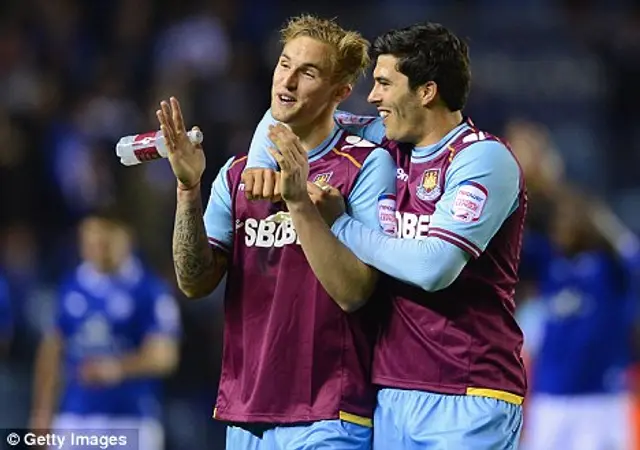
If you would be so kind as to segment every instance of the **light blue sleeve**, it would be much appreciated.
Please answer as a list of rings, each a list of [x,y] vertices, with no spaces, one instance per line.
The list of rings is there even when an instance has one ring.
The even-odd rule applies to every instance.
[[[373,116],[367,116],[357,115],[344,111],[338,110],[334,115],[335,122],[342,128],[346,130],[350,133],[361,137],[369,141],[377,144],[381,144],[385,136],[385,128],[381,117]]]
[[[275,148],[275,146],[268,137],[269,126],[278,123],[272,116],[269,108],[259,123],[255,131],[251,141],[245,170],[251,168],[270,168],[276,170],[278,169],[277,162],[269,152],[269,148]]]
[[[266,112],[254,132],[250,145],[247,163],[245,169],[254,168],[270,168],[275,170],[279,169],[277,163],[268,150],[271,147],[275,147],[268,137],[268,129],[270,125],[275,125],[277,122],[273,117],[269,108]],[[334,117],[337,124],[342,128],[353,134],[375,143],[380,144],[385,136],[385,129],[381,118],[373,116],[360,116],[342,111],[336,111]]]
[[[501,143],[475,143],[476,148],[466,150],[456,157],[449,169],[445,191],[431,220],[431,224],[436,224],[439,231],[432,235],[430,227],[429,237],[419,240],[390,237],[366,227],[345,213],[333,224],[332,231],[362,261],[397,279],[429,291],[435,291],[446,288],[457,278],[471,256],[477,257],[505,220],[516,209],[519,190],[519,172],[516,161]],[[477,194],[478,190],[485,193],[485,197]],[[475,195],[470,202],[468,193]]]
[[[446,288],[458,277],[469,259],[468,254],[457,247],[438,238],[428,237],[420,240],[391,237],[367,227],[345,213],[335,221],[332,227],[333,234],[344,244],[363,262],[396,279],[421,288],[426,291],[436,291]]]
[[[396,169],[396,165],[389,153],[381,148],[377,148],[367,157],[362,166],[356,182],[347,199],[347,211],[350,216],[372,229],[392,234],[395,221]]]
[[[228,251],[231,247],[233,238],[232,205],[230,190],[227,179],[227,173],[236,157],[231,157],[220,170],[212,185],[211,192],[204,215],[204,219],[205,229],[210,243],[223,250]]]
[[[447,172],[444,194],[437,204],[435,212],[431,219],[428,235],[438,237],[460,247],[475,258],[479,257],[503,223],[519,207],[520,179],[520,170],[514,157],[502,143],[495,141],[482,141],[474,144],[455,157]]]

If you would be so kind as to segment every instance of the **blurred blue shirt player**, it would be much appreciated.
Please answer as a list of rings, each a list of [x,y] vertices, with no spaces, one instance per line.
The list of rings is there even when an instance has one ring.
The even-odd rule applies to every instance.
[[[559,199],[551,223],[551,240],[531,235],[524,254],[530,266],[537,272],[539,298],[530,302],[519,314],[526,337],[525,341],[532,356],[532,395],[529,402],[525,449],[566,450],[589,448],[614,448],[623,450],[631,447],[630,403],[628,377],[633,354],[633,337],[637,319],[637,300],[633,292],[629,268],[612,250],[593,226],[589,211],[593,205],[576,194],[568,193]]]
[[[44,338],[37,355],[31,428],[62,433],[104,430],[108,436],[126,436],[127,445],[119,444],[119,448],[154,450],[163,448],[163,434],[160,422],[161,379],[175,368],[178,357],[177,339],[179,330],[179,316],[175,301],[167,287],[133,256],[130,233],[124,224],[111,218],[94,216],[86,219],[80,224],[79,235],[82,263],[60,284],[55,326]]]

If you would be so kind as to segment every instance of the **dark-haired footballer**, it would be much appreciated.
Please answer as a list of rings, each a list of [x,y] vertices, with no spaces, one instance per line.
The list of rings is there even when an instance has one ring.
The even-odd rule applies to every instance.
[[[392,312],[383,327],[374,351],[373,383],[380,387],[374,421],[374,449],[485,449],[517,447],[522,424],[522,404],[526,389],[526,378],[521,353],[524,337],[514,318],[514,298],[527,202],[523,177],[516,160],[505,143],[493,135],[479,130],[462,114],[470,89],[468,46],[442,25],[426,23],[388,32],[377,38],[372,49],[376,60],[373,88],[367,100],[378,108],[380,118],[337,113],[335,119],[339,125],[387,148],[397,163],[397,233],[393,237],[365,226],[338,207],[329,234],[325,223],[318,224],[312,242],[301,242],[310,258],[323,256],[338,238],[361,261],[393,277],[389,287],[393,302]],[[275,121],[268,112],[259,126],[251,148],[245,182],[256,170],[265,178],[276,165],[266,149],[274,145],[268,140],[267,127]],[[339,195],[326,195],[318,206],[325,214],[340,205]],[[304,224],[312,222],[312,215],[299,208],[293,221]],[[326,274],[315,271],[321,282]]]

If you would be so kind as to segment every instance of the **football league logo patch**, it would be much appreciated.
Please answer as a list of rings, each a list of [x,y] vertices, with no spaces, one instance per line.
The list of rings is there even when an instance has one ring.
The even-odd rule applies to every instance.
[[[466,182],[459,187],[454,200],[451,212],[454,220],[467,223],[474,222],[479,220],[483,211],[488,198],[488,191],[483,185],[473,182]]]
[[[431,169],[424,172],[420,183],[418,186],[416,194],[418,198],[424,201],[429,201],[434,200],[439,197],[441,193],[440,182],[440,169]]]
[[[363,116],[355,115],[350,113],[342,112],[337,112],[334,116],[336,122],[340,125],[366,125],[372,122],[377,119],[377,116]]]
[[[396,196],[393,194],[381,194],[378,199],[378,216],[380,227],[384,233],[390,236],[395,236],[397,232],[396,205]]]

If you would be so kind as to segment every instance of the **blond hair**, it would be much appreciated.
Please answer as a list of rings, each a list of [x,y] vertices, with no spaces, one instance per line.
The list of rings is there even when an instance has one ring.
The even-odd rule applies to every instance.
[[[281,43],[285,45],[296,37],[306,36],[331,46],[334,50],[331,60],[335,81],[351,84],[355,83],[360,76],[364,74],[370,63],[370,58],[368,54],[370,43],[358,32],[345,30],[332,19],[323,19],[310,15],[302,15],[290,19],[281,31]]]

